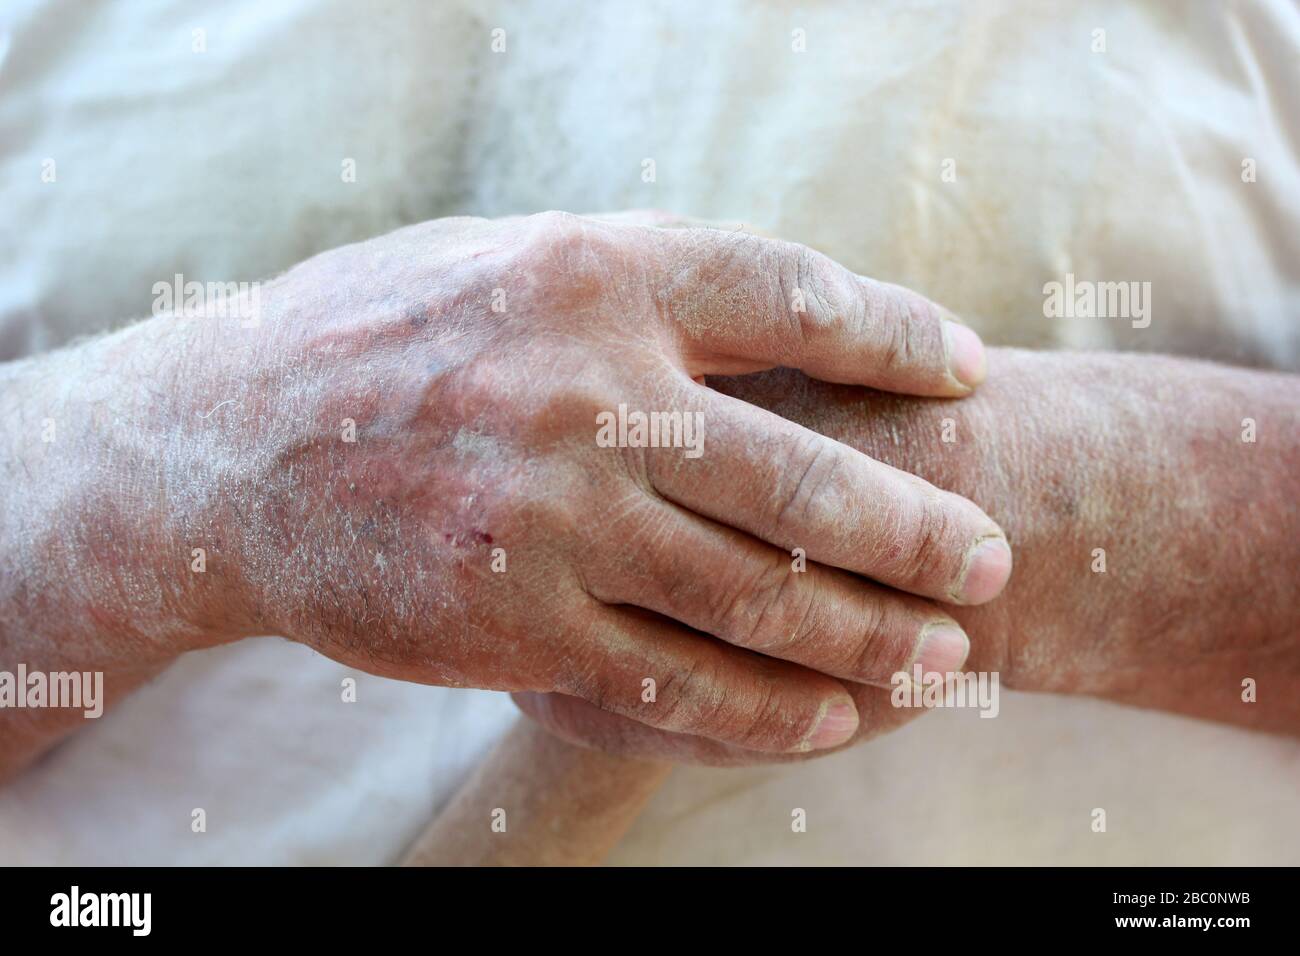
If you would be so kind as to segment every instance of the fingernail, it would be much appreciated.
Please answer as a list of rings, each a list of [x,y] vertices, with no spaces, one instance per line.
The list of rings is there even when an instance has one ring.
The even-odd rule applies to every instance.
[[[974,388],[984,381],[986,374],[986,355],[982,341],[974,331],[961,324],[945,319],[943,325],[949,368],[952,374],[961,384]]]
[[[858,726],[858,717],[855,705],[849,700],[832,704],[827,710],[810,736],[805,741],[806,749],[823,749],[836,746],[846,742],[854,735]]]
[[[959,602],[966,604],[978,604],[986,602],[997,596],[1005,586],[1012,570],[1012,556],[1008,543],[1001,537],[991,537],[976,543],[968,554],[963,580],[954,594]]]
[[[947,622],[928,625],[923,629],[913,664],[920,664],[922,676],[932,673],[948,674],[958,672],[964,664],[969,652],[969,641],[966,634],[954,624]],[[911,674],[914,668],[909,668],[908,673]]]

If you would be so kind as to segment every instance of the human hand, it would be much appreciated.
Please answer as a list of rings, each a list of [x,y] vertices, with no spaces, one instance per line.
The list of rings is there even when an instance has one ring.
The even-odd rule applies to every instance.
[[[1300,378],[1146,355],[1031,352],[991,349],[991,378],[975,397],[959,403],[928,402],[820,383],[788,370],[710,382],[715,388],[831,435],[865,452],[979,501],[1002,523],[1017,552],[1017,574],[997,602],[952,611],[973,640],[966,671],[998,675],[1000,688],[1091,696],[1275,731],[1300,734],[1300,659],[1293,570],[1297,559]],[[520,707],[564,739],[627,756],[713,764],[741,764],[788,759],[685,734],[668,734],[559,694],[518,694]],[[848,682],[861,720],[856,741],[892,730],[925,710],[895,706],[893,689]],[[1265,445],[1242,441],[1242,416],[1257,423]],[[1247,678],[1268,689],[1267,697],[1243,690]],[[953,442],[941,441],[945,420],[951,421]]]
[[[974,604],[994,598],[1010,573],[1010,554],[999,527],[969,502],[758,407],[698,384],[697,378],[791,364],[821,378],[936,396],[963,396],[984,374],[979,341],[915,293],[859,277],[800,245],[714,230],[670,230],[555,214],[509,220],[441,219],[316,256],[261,289],[261,325],[241,333],[199,320],[187,354],[191,439],[199,449],[185,522],[191,537],[220,542],[207,562],[226,569],[224,600],[239,608],[242,633],[282,633],[350,665],[405,680],[495,689],[559,691],[659,727],[765,751],[795,751],[839,744],[856,729],[855,709],[839,680],[882,681],[921,654],[937,665],[960,665],[966,638],[934,600]],[[699,422],[687,447],[600,447],[597,425],[622,407]],[[805,587],[789,588],[794,548],[806,553]],[[656,682],[653,705],[643,700],[646,679]]]

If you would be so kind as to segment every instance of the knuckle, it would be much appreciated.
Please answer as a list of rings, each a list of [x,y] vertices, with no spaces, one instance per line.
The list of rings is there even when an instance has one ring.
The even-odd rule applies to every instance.
[[[882,603],[871,602],[861,610],[861,631],[856,641],[850,642],[848,653],[843,663],[847,672],[863,676],[872,675],[886,676],[893,672],[895,648],[889,638],[886,612]]]
[[[783,652],[801,646],[811,634],[817,600],[817,575],[796,575],[783,554],[778,553],[773,561],[749,584],[743,600],[746,611],[740,615],[741,619],[732,622],[743,639],[745,646],[757,651],[778,656]]]
[[[517,266],[535,282],[545,283],[547,288],[554,291],[558,282],[562,287],[591,292],[599,288],[601,279],[608,276],[609,258],[614,249],[613,232],[605,224],[565,212],[549,211],[530,216],[521,221],[522,236],[516,254]]]
[[[832,324],[834,311],[826,300],[824,269],[816,252],[804,246],[782,243],[778,273],[781,294],[786,313],[792,317],[794,330],[802,344],[823,337]]]
[[[746,708],[741,726],[734,728],[734,735],[741,745],[763,750],[774,749],[788,749],[798,743],[803,734],[798,726],[797,715],[792,714],[784,704],[784,696],[778,692],[776,683],[765,683],[758,690],[754,706]]]
[[[709,691],[716,686],[717,676],[716,664],[696,656],[679,672],[668,676],[658,687],[656,706],[661,707],[659,724],[686,732],[725,730],[721,725],[726,706],[723,696]]]
[[[583,218],[568,212],[555,210],[548,210],[525,217],[523,221],[531,233],[551,243],[562,243],[581,234],[583,230]]]
[[[900,572],[906,581],[915,584],[938,582],[950,576],[947,569],[952,565],[946,550],[953,538],[954,520],[945,506],[934,496],[925,495],[913,506],[904,524],[903,542],[904,546]]]
[[[788,642],[783,639],[790,619],[790,579],[793,575],[783,554],[776,553],[774,561],[747,562],[745,567],[724,579],[723,583],[711,591],[707,599],[707,630],[732,643],[767,653]]]
[[[791,315],[795,332],[802,343],[812,344],[829,339],[839,341],[858,332],[866,322],[861,298],[857,291],[854,277],[826,256],[808,247],[794,244],[782,244],[778,273],[785,314]]]
[[[915,367],[921,357],[919,325],[913,321],[908,305],[901,295],[890,293],[883,304],[882,341],[880,351],[880,360],[885,368],[891,371],[899,371]]]
[[[702,304],[710,300],[727,304],[720,317],[736,311],[765,316],[773,312],[772,269],[775,264],[768,260],[769,250],[751,235],[693,227],[680,230],[665,229],[650,250],[658,280],[653,296],[660,311],[667,315],[699,314]],[[644,250],[638,249],[638,258],[645,258]]]
[[[795,542],[800,530],[807,527],[810,512],[816,503],[823,501],[825,493],[831,488],[841,459],[827,442],[816,436],[803,439],[803,453],[790,456],[792,463],[777,484],[771,509],[770,534],[774,544],[784,547]]]

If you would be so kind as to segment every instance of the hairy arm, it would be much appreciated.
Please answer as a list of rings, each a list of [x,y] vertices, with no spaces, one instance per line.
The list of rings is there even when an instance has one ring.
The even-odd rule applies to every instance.
[[[1077,693],[1269,729],[1300,733],[1300,611],[1295,594],[1300,554],[1300,378],[1153,356],[1000,351],[988,392],[969,405],[901,401],[875,394],[866,399],[855,426],[845,390],[812,386],[787,392],[772,405],[940,486],[967,494],[1005,522],[1017,553],[1019,572],[1000,603],[955,612],[973,638],[969,668],[1000,671],[1008,686],[1030,690]],[[1262,684],[1265,698],[1253,707],[1242,702],[1242,680],[1248,676]],[[943,442],[944,418],[953,421],[953,442]]]
[[[972,640],[967,670],[999,671],[1003,685],[1020,690],[1083,694],[1276,732],[1300,733],[1300,611],[1296,590],[1300,546],[1300,378],[1157,356],[991,350],[989,378],[979,394],[964,402],[916,400],[815,382],[786,370],[710,383],[979,503],[1008,532],[1017,566],[1001,599],[985,606],[952,611]],[[650,735],[630,721],[605,720],[564,697],[520,694],[520,705],[567,738],[624,752],[726,763],[752,759],[739,749],[715,747],[684,736]],[[911,713],[891,709],[888,690],[853,686],[865,736],[889,728]],[[1243,680],[1255,681],[1257,701],[1243,701]]]
[[[0,695],[0,778],[12,775],[55,741],[99,714],[188,649],[218,642],[214,623],[220,615],[222,640],[239,635],[238,608],[232,606],[220,566],[192,572],[194,547],[211,552],[221,547],[205,529],[200,489],[212,486],[201,474],[205,456],[183,424],[200,410],[177,399],[192,392],[180,384],[202,363],[204,330],[193,324],[154,321],[32,359],[0,366],[0,608],[0,681],[8,682],[9,695]],[[43,699],[33,688],[46,686]]]

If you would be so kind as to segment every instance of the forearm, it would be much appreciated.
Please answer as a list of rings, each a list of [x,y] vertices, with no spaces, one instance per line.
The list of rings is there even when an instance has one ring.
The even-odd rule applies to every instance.
[[[626,831],[669,772],[670,764],[618,757],[564,742],[530,721],[520,720],[459,792],[409,849],[402,863],[409,866],[502,865],[592,865],[600,863]]]
[[[86,710],[102,710],[166,666],[181,650],[209,642],[205,612],[222,577],[195,571],[194,548],[213,550],[213,542],[193,535],[197,528],[178,519],[198,477],[174,396],[183,390],[192,331],[157,319],[60,351],[0,367],[0,476],[0,671],[11,675],[12,695],[0,710],[0,778],[15,772],[58,739],[83,723]],[[55,674],[81,674],[87,693],[98,683],[104,696],[93,708],[60,706],[68,701],[47,692],[44,702],[31,686],[15,686],[20,669],[37,685]]]
[[[996,603],[953,612],[972,636],[971,669],[1000,671],[1005,685],[1022,689],[1079,693],[1275,730],[1300,731],[1300,641],[1294,583],[1300,559],[1300,379],[1151,356],[994,350],[988,380],[975,396],[958,402],[908,399],[824,385],[786,374],[720,383],[723,387],[979,503],[1008,532],[1017,564],[1008,589]],[[1259,703],[1242,703],[1243,679],[1258,683]],[[1243,418],[1256,422],[1256,442],[1243,442]],[[944,419],[951,419],[950,442],[944,442]]]

